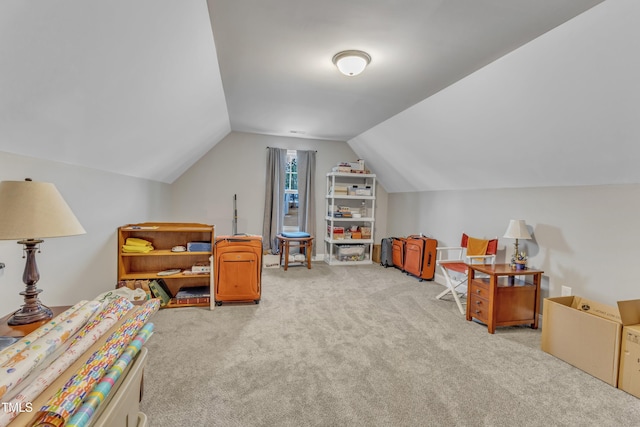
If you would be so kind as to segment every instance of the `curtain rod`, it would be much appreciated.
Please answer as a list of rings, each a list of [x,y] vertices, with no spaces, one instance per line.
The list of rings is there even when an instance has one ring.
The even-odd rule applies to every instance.
[[[280,148],[278,147],[270,147],[268,146],[264,148],[267,148],[265,149],[274,148]],[[317,150],[299,150],[302,151],[312,151],[317,152]],[[299,151],[298,150],[292,149],[288,149],[287,147],[287,150]]]

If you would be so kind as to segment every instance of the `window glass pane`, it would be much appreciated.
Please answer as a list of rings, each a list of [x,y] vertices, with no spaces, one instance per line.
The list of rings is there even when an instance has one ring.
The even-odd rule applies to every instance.
[[[297,183],[297,165],[296,150],[289,150],[287,153],[287,163],[285,171],[285,190],[292,191],[297,191],[298,188]]]
[[[296,150],[288,150],[287,155],[287,162],[285,170],[285,176],[284,217],[283,231],[299,231],[297,220],[298,219],[297,210],[299,206],[298,197],[297,163]]]

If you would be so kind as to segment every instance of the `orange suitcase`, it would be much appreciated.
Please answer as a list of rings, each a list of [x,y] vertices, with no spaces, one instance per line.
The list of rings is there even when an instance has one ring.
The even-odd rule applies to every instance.
[[[216,305],[220,306],[224,302],[245,302],[252,301],[258,304],[261,297],[262,251],[262,237],[249,235],[236,235],[232,236],[219,236],[215,238],[213,253],[214,259],[214,293]]]
[[[413,235],[407,237],[405,244],[404,271],[416,277],[421,281],[426,280],[433,280],[435,274],[436,254],[437,241],[420,235]]]
[[[405,247],[405,243],[406,239],[401,237],[394,237],[392,244],[392,258],[394,267],[404,271],[404,263]]]

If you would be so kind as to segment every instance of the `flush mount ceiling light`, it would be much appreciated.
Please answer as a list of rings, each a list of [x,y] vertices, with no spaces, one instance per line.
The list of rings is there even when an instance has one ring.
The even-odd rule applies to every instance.
[[[355,76],[361,73],[371,61],[371,57],[365,52],[357,50],[346,50],[338,53],[334,56],[332,62],[336,65],[340,72],[347,76]]]

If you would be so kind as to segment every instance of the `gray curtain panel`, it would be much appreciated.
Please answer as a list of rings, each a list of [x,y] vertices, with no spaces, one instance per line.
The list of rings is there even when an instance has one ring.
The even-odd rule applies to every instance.
[[[269,251],[273,254],[278,254],[277,235],[283,229],[286,160],[287,149],[283,149],[268,147],[267,158],[265,200],[263,227],[263,251]]]
[[[316,236],[315,193],[316,151],[309,151],[297,150],[298,172],[298,196],[299,200],[298,219],[299,229],[310,234],[312,236]],[[316,248],[317,244],[313,244],[312,254],[316,256]]]

